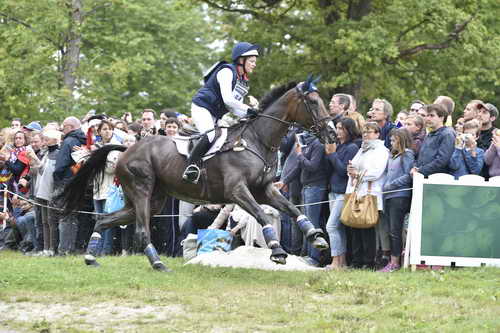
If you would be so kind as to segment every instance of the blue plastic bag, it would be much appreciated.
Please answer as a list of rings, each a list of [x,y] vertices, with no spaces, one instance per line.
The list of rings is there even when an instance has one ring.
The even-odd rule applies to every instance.
[[[233,236],[229,231],[217,229],[199,229],[198,232],[197,243],[198,249],[197,254],[208,253],[217,250],[225,252],[229,252],[231,249],[231,244]]]
[[[123,192],[121,186],[111,185],[107,195],[107,197],[104,208],[104,212],[107,213],[112,213],[121,209],[124,207],[124,199]]]

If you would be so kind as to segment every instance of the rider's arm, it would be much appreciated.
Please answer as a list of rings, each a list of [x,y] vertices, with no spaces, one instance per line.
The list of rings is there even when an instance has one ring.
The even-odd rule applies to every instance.
[[[228,68],[224,68],[217,73],[217,80],[219,84],[221,92],[222,97],[225,105],[235,114],[240,117],[245,117],[247,114],[247,109],[251,107],[234,98],[232,88],[233,72]]]

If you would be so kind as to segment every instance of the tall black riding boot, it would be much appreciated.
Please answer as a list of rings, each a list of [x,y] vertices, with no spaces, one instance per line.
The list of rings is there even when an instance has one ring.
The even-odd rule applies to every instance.
[[[193,184],[197,184],[200,176],[200,170],[197,164],[203,157],[209,149],[211,145],[208,137],[205,133],[195,146],[192,151],[187,161],[188,162],[188,166],[184,172],[183,179]]]

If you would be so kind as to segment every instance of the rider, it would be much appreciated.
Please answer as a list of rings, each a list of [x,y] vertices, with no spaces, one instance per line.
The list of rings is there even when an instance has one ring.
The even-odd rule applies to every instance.
[[[193,149],[188,159],[188,166],[184,172],[183,179],[189,182],[196,184],[199,178],[200,170],[197,164],[209,149],[215,138],[215,125],[226,113],[231,112],[240,117],[257,117],[257,110],[243,103],[243,98],[247,95],[249,87],[248,82],[248,74],[252,73],[256,65],[259,46],[246,42],[239,42],[234,47],[232,51],[232,64],[223,61],[219,62],[212,67],[204,77],[205,85],[196,94],[192,99],[191,110],[192,119],[197,128],[202,134],[201,138]]]

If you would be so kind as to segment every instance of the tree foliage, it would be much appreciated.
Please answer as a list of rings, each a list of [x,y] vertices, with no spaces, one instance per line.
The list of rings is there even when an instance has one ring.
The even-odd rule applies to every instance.
[[[26,120],[41,119],[59,119],[68,115],[81,115],[92,109],[114,115],[146,108],[160,109],[173,106],[183,112],[188,109],[191,96],[199,86],[202,69],[212,62],[208,46],[213,40],[205,20],[205,15],[200,6],[192,6],[181,0],[151,0],[145,1],[123,0],[3,0],[0,5],[0,121],[5,122],[15,116],[20,116]],[[69,67],[75,63],[74,74]],[[73,75],[75,80],[74,85],[70,84]],[[80,20],[75,19],[75,14],[79,14]]]
[[[376,97],[383,97],[392,102],[396,110],[407,107],[412,100],[417,99],[432,102],[437,95],[447,95],[455,99],[459,111],[471,98],[479,98],[499,105],[500,69],[498,65],[498,55],[500,51],[500,20],[498,16],[500,4],[497,0],[393,0],[389,1],[375,0],[201,0],[213,9],[213,14],[225,29],[223,38],[253,41],[262,45],[265,53],[259,64],[252,87],[261,93],[268,89],[270,83],[282,83],[289,80],[305,78],[308,73],[321,73],[323,78],[321,86],[325,97],[337,92],[352,93],[365,104]]]
[[[478,98],[499,105],[500,70],[498,64],[500,49],[500,3],[496,0],[302,0],[36,0],[2,0],[0,7],[0,124],[17,115],[27,120],[60,119],[68,114],[82,115],[90,109],[115,115],[148,107],[156,109],[175,107],[182,111],[188,110],[191,97],[199,86],[202,70],[222,55],[228,57],[234,42],[244,40],[263,45],[264,55],[252,80],[252,95],[261,96],[273,85],[304,78],[310,73],[322,74],[322,94],[327,98],[336,92],[353,93],[361,103],[361,111],[365,111],[367,103],[375,97],[382,97],[391,101],[397,110],[405,107],[415,98],[430,102],[438,95],[448,95],[455,99],[459,111],[469,99]],[[214,40],[224,41],[224,51],[220,54],[210,46]]]

